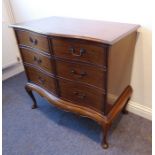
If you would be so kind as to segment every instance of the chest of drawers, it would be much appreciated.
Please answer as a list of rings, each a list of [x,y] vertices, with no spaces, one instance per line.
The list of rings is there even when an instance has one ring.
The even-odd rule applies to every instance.
[[[121,111],[126,112],[126,105],[131,96],[132,90],[130,85],[130,81],[134,51],[136,40],[138,25],[99,21],[84,20],[68,18],[54,17],[47,18],[13,25],[16,36],[28,81],[25,87],[33,102],[32,108],[37,108],[37,104],[32,92],[35,91],[46,99],[52,104],[64,110],[72,112],[82,116],[88,117],[98,122],[103,127],[103,139],[102,144],[103,148],[108,148],[107,136],[110,127],[113,121]]]

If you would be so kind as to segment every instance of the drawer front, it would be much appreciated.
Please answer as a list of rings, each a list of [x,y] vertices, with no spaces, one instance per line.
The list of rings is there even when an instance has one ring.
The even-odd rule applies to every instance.
[[[23,62],[35,65],[35,66],[39,67],[44,70],[50,73],[53,73],[53,69],[52,65],[53,66],[52,64],[54,63],[51,57],[41,54],[38,53],[30,49],[26,48],[20,48],[23,61]]]
[[[86,62],[92,63],[97,65],[101,65],[101,66],[105,65],[105,51],[104,47],[93,45],[95,44],[90,44],[90,42],[77,41],[73,39],[74,40],[68,39],[54,39],[56,38],[52,39],[53,45],[53,49],[55,56],[62,58],[64,58],[68,59],[81,61]]]
[[[56,93],[56,83],[55,79],[49,76],[38,70],[34,68],[29,66],[25,66],[25,67],[27,74],[29,80],[34,83],[49,91],[53,93]]]
[[[56,61],[57,71],[57,75],[60,77],[68,79],[77,81],[78,82],[84,82],[84,83],[98,87],[102,89],[104,89],[104,75],[105,75],[103,70],[99,67],[94,67],[96,66],[89,65],[78,63],[71,63],[63,61],[57,60]]]
[[[100,91],[97,89],[92,88],[85,85],[84,84],[74,83],[67,80],[65,80],[59,79],[59,83],[60,87],[61,98],[72,102],[78,105],[82,105],[81,106],[93,108],[94,110],[101,111],[103,107],[103,102],[104,94]]]
[[[42,35],[32,32],[28,31],[16,30],[16,34],[18,39],[19,44],[28,46],[39,49],[45,52],[46,52],[50,53],[49,52],[48,40],[46,36]]]

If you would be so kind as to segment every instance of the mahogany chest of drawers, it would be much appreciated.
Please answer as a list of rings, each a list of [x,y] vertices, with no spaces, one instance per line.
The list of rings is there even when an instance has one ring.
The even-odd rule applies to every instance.
[[[126,112],[126,106],[132,92],[132,89],[130,85],[130,81],[133,57],[138,25],[109,22],[88,20],[77,19],[57,17],[48,18],[12,25],[14,29],[16,36],[28,81],[25,87],[33,102],[32,108],[37,108],[37,104],[33,95],[32,91],[35,91],[39,94],[44,97],[52,104],[64,110],[76,113],[77,114],[88,117],[98,122],[103,127],[103,139],[102,144],[103,148],[108,148],[107,135],[112,122],[121,111]]]

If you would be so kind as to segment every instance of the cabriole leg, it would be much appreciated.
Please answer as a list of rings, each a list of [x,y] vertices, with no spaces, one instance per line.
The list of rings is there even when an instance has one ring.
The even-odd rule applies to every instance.
[[[102,127],[103,133],[102,146],[105,150],[106,149],[109,147],[108,140],[107,141],[108,137],[108,133],[110,128],[110,124],[104,124]]]
[[[33,94],[31,89],[29,89],[29,88],[26,84],[25,89],[33,101],[32,108],[32,109],[36,109],[37,107],[36,99],[35,98]]]

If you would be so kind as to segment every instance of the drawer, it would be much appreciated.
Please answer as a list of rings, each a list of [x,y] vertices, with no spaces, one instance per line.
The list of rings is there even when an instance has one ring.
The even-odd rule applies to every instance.
[[[57,75],[60,77],[68,79],[77,81],[78,82],[82,82],[91,85],[93,85],[102,89],[104,89],[104,85],[105,75],[103,69],[101,67],[97,67],[92,65],[90,65],[79,63],[72,63],[59,60],[56,60],[57,71]]]
[[[49,92],[56,93],[56,82],[54,78],[49,76],[42,72],[32,67],[25,65],[25,67],[29,81],[30,81],[36,84],[49,91]]]
[[[39,49],[45,52],[46,52],[50,53],[49,52],[48,40],[46,36],[36,33],[28,31],[18,30],[16,30],[16,34],[18,39],[18,42],[19,44],[28,46]]]
[[[59,83],[61,96],[62,99],[70,101],[74,103],[74,104],[81,105],[81,106],[93,108],[93,109],[98,111],[102,111],[102,110],[104,103],[103,104],[104,94],[102,92],[97,89],[95,89],[91,87],[87,86],[83,84],[76,83],[76,82],[74,83],[67,80],[65,80],[59,79]]]
[[[53,69],[52,65],[53,66],[52,64],[54,63],[52,58],[48,56],[42,54],[32,50],[33,49],[27,48],[20,48],[23,61],[23,62],[31,64],[41,68],[42,69],[50,73],[53,73]]]
[[[102,65],[101,66],[105,65],[105,48],[100,46],[97,46],[96,44],[85,41],[78,40],[74,39],[58,39],[54,38],[52,39],[53,45],[53,49],[55,56],[62,58],[70,59],[71,60],[76,60],[91,63],[98,65]]]

